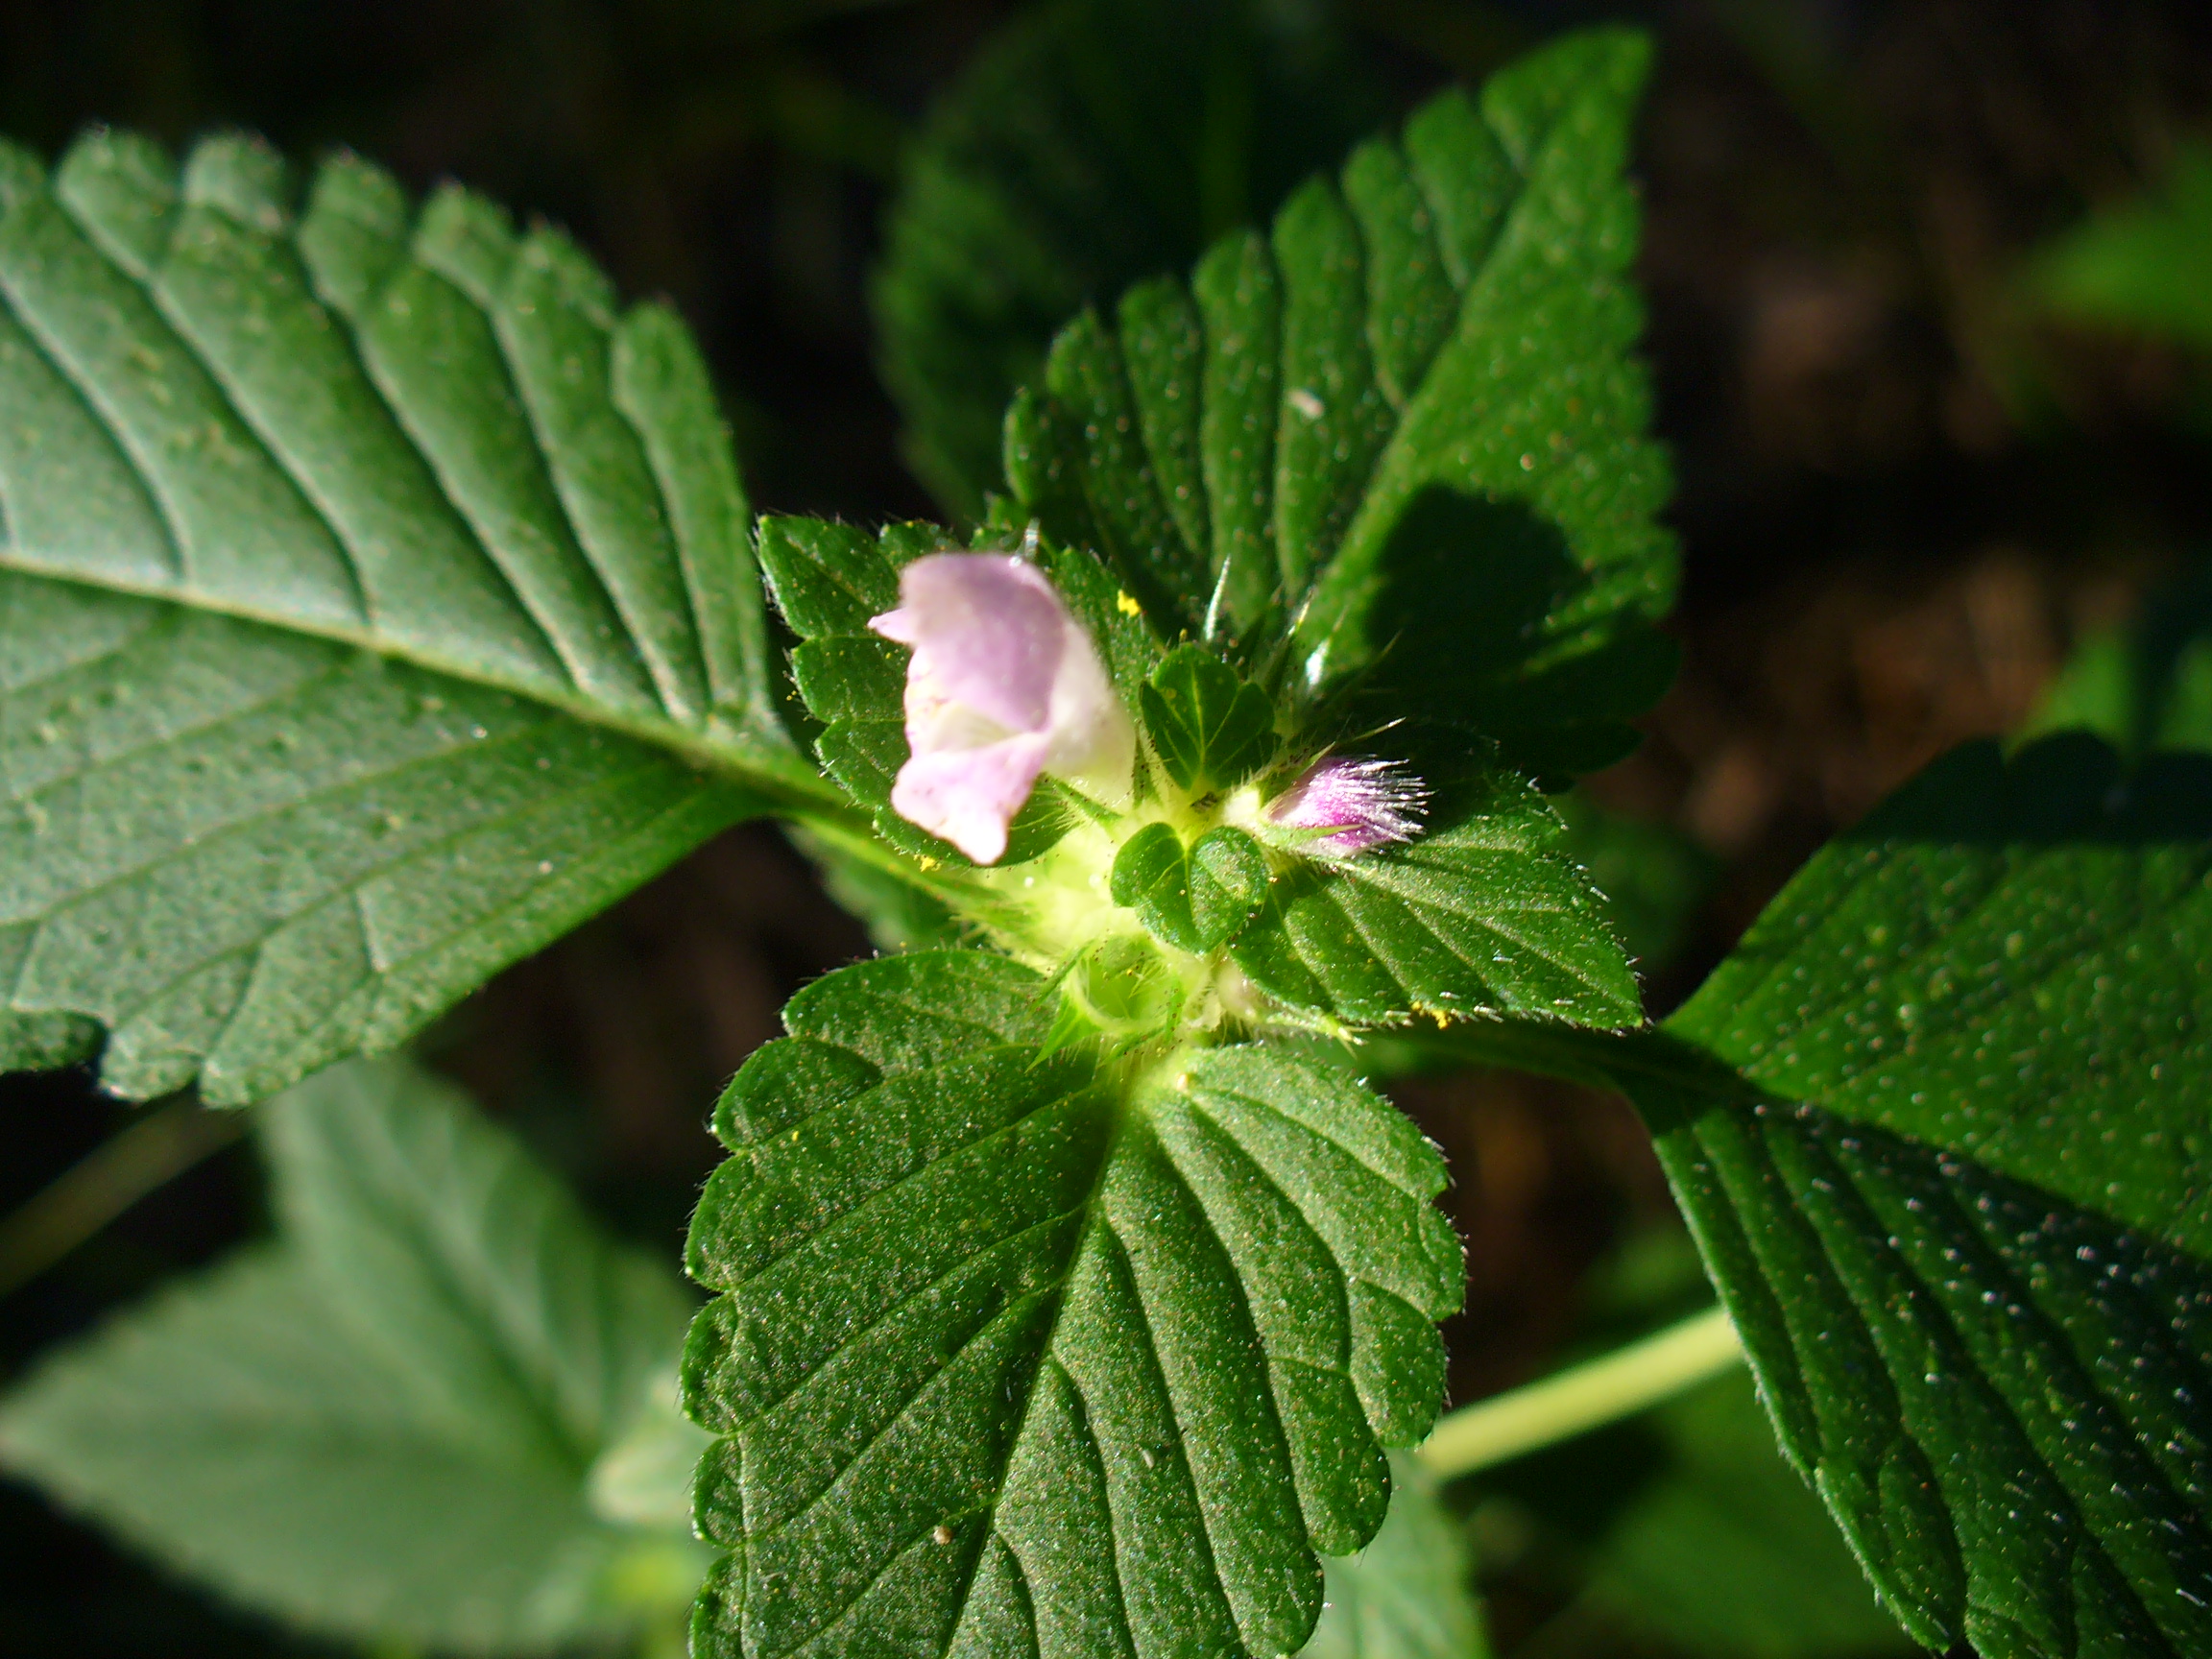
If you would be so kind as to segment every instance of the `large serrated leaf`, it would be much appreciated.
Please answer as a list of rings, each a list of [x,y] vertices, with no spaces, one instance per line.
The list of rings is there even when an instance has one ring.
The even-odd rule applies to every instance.
[[[0,1463],[237,1601],[321,1635],[464,1651],[537,1650],[634,1626],[617,1580],[660,1567],[696,1574],[695,1547],[678,1533],[642,1531],[594,1514],[587,1487],[592,1465],[646,1410],[650,1383],[675,1360],[685,1300],[667,1271],[606,1238],[542,1171],[447,1088],[404,1066],[364,1064],[333,1070],[271,1102],[264,1120],[282,1234],[123,1314],[112,1326],[49,1358],[0,1406]]]
[[[2198,1255],[2212,1255],[2212,1142],[2200,1133],[2212,1043],[2212,992],[2201,970],[2212,946],[2212,757],[2156,754],[2129,771],[2103,742],[2074,734],[2038,743],[2006,759],[1994,744],[1972,744],[1938,762],[1809,863],[1667,1029],[1724,1061],[1759,1091],[1948,1149]]]
[[[107,1085],[141,1096],[198,1082],[212,1100],[248,1100],[352,1050],[389,1046],[485,978],[769,800],[819,800],[821,786],[777,729],[744,500],[703,368],[680,323],[662,306],[617,313],[605,279],[556,231],[517,235],[494,207],[449,188],[416,215],[390,178],[349,157],[324,166],[297,216],[282,163],[248,139],[203,142],[180,168],[146,140],[97,132],[73,148],[52,179],[18,150],[0,154],[0,1065],[49,1064],[90,1054],[108,1030]]]
[[[2207,1222],[2206,1039],[2212,1009],[2200,965],[2212,944],[2212,757],[2155,753],[2128,771],[2100,740],[2068,734],[2005,757],[1994,743],[1956,751],[1808,864],[1694,998],[1659,1032],[1620,1038],[1465,1027],[1438,1039],[1465,1054],[1617,1084],[1646,1112],[1675,1191],[1747,1351],[1787,1455],[1816,1487],[1892,1613],[1927,1647],[1967,1642],[1992,1659],[2197,1654],[2212,1644],[2212,1452],[2198,1407],[2212,1373],[2212,1222]]]
[[[691,1271],[721,1294],[695,1325],[685,1370],[691,1411],[723,1437],[701,1467],[699,1523],[731,1554],[710,1579],[694,1626],[695,1652],[722,1654],[950,1651],[1288,1653],[1305,1641],[1321,1604],[1319,1551],[1349,1552],[1381,1524],[1390,1486],[1381,1445],[1408,1445],[1426,1431],[1441,1394],[1441,1352],[1431,1322],[1459,1300],[1457,1243],[1429,1201],[1443,1184],[1441,1163],[1407,1122],[1346,1073],[1282,1048],[1223,1047],[1134,1082],[1071,1050],[1044,1055],[1049,1002],[1036,974],[980,951],[928,951],[840,970],[792,1001],[787,1037],[747,1062],[716,1118],[733,1154],[709,1184],[692,1229]]]
[[[1109,322],[1086,313],[1055,341],[1041,386],[1016,402],[1007,421],[1006,471],[1018,503],[1058,540],[1098,549],[1166,634],[1249,641],[1290,630],[1298,682],[1316,696],[1356,680],[1387,717],[1424,706],[1500,741],[1517,765],[1559,777],[1618,757],[1634,740],[1623,722],[1659,695],[1671,672],[1671,651],[1651,626],[1671,600],[1673,543],[1654,518],[1668,487],[1664,458],[1648,440],[1647,377],[1630,353],[1641,318],[1626,274],[1635,244],[1635,201],[1621,167],[1647,49],[1639,36],[1614,31],[1572,36],[1500,73],[1476,100],[1452,91],[1289,198],[1266,239],[1248,233],[1217,243],[1185,285],[1164,278],[1128,291]]]
[[[2129,773],[2096,740],[2065,736],[2004,759],[1993,745],[1974,745],[1943,760],[1805,868],[1665,1033],[1676,1059],[1619,1074],[1659,1130],[1660,1153],[1745,1343],[1788,1454],[1818,1486],[1891,1609],[1931,1647],[1964,1640],[1994,1659],[2087,1654],[2197,1654],[2212,1643],[2212,1454],[2197,1406],[2212,1364],[2204,1033],[2212,1024],[2200,966],[2212,942],[2212,759],[2156,755]]]

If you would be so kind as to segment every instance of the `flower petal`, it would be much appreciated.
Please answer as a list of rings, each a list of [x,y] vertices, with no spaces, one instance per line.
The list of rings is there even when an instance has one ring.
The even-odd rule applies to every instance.
[[[891,805],[902,817],[945,839],[979,864],[993,864],[1006,850],[1009,824],[1029,795],[1046,764],[1047,742],[1043,734],[1022,733],[981,747],[913,754],[900,770],[891,794]]]
[[[1315,763],[1265,808],[1268,821],[1286,828],[1305,830],[1341,830],[1341,833],[1315,837],[1308,850],[1334,856],[1350,856],[1384,844],[1408,840],[1419,833],[1429,793],[1426,785],[1394,761],[1367,758],[1329,758]]]
[[[901,572],[901,607],[871,620],[873,630],[915,648],[916,662],[909,674],[926,674],[936,695],[982,713],[1008,732],[1044,733],[1049,720],[1051,692],[1070,633],[1078,633],[1046,576],[1019,557],[997,554],[936,554],[915,560]]]

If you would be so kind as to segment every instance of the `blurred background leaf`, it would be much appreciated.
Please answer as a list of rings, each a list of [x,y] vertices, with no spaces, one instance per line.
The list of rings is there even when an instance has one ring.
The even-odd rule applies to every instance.
[[[1746,1372],[1738,1369],[1641,1415],[1461,1483],[1454,1498],[1473,1504],[1472,1530],[1495,1593],[1547,1609],[1503,1653],[1506,1659],[1562,1659],[1629,1650],[1698,1655],[1702,1659],[1857,1659],[1917,1651],[1885,1613],[1818,1499],[1783,1458]],[[1641,1234],[1584,1286],[1584,1353],[1600,1352],[1712,1301],[1693,1246],[1680,1230],[1664,1226]]]
[[[2200,564],[2152,589],[2127,623],[2088,633],[2079,643],[2018,733],[2023,740],[2060,731],[2078,729],[2096,733],[2132,757],[2155,749],[2212,749],[2212,568]]]
[[[1473,1588],[1473,1566],[1462,1526],[1441,1502],[1435,1484],[1413,1455],[1399,1452],[1391,1456],[1392,1500],[1382,1527],[1358,1555],[1326,1560],[1325,1610],[1300,1659],[1488,1659],[1490,1650],[1482,1628],[1480,1608]]]
[[[469,1652],[531,1651],[680,1620],[707,1561],[680,1501],[669,1514],[667,1464],[682,1461],[681,1495],[702,1436],[666,1427],[665,1397],[691,1303],[670,1267],[607,1238],[558,1184],[452,1089],[401,1061],[337,1067],[259,1108],[258,1126],[284,1224],[276,1242],[251,1246],[54,1353],[0,1404],[0,1465],[228,1598],[310,1632]]]
[[[949,514],[979,518],[985,491],[999,488],[1001,421],[1014,391],[1037,378],[1049,339],[1085,302],[1108,302],[1138,278],[1184,270],[1225,230],[1265,223],[1289,188],[1309,173],[1331,166],[1387,108],[1374,70],[1352,54],[1324,8],[1289,0],[1050,0],[994,36],[953,84],[934,101],[885,218],[885,252],[872,287],[882,379],[903,413],[902,455]]]
[[[2173,338],[2200,349],[2212,349],[2212,143],[2192,141],[2182,145],[2152,190],[2103,208],[2040,251],[2027,269],[2029,291],[2052,311],[2069,319]]]

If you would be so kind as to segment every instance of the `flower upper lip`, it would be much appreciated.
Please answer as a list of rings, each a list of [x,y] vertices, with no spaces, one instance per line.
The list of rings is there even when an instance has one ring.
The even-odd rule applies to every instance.
[[[1066,778],[1112,804],[1127,801],[1135,752],[1135,731],[1113,689],[1093,642],[1042,571],[1017,555],[946,552],[915,560],[901,572],[901,605],[870,620],[874,632],[912,648],[902,706],[909,754],[893,787],[891,805],[900,815],[950,842],[977,863],[992,863],[1005,852],[1008,826],[1045,771]]]

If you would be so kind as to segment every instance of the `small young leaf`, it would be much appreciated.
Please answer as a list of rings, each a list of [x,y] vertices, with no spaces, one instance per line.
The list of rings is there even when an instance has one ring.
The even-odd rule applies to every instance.
[[[1219,827],[1199,837],[1189,850],[1190,903],[1195,932],[1202,950],[1211,950],[1230,942],[1251,918],[1265,899],[1269,877],[1263,854],[1247,833],[1232,827]]]
[[[1635,198],[1621,170],[1648,49],[1641,36],[1616,29],[1568,36],[1498,74],[1476,101],[1451,91],[1289,198],[1267,236],[1230,235],[1199,261],[1189,285],[1152,281],[1129,292],[1113,326],[1088,314],[1062,331],[1040,384],[1012,404],[1004,462],[1016,507],[1059,541],[1097,549],[1166,635],[1268,644],[1288,630],[1297,689],[1316,700],[1355,686],[1382,720],[1431,709],[1497,742],[1521,769],[1561,779],[1618,758],[1635,740],[1625,721],[1658,697],[1672,673],[1672,648],[1654,629],[1673,591],[1674,544],[1655,517],[1669,486],[1663,456],[1649,440],[1647,376],[1630,354],[1641,316],[1626,277],[1635,244]]]
[[[1147,931],[1174,949],[1203,955],[1228,943],[1256,912],[1265,896],[1268,878],[1264,856],[1256,843],[1241,830],[1225,827],[1209,831],[1186,850],[1177,833],[1162,822],[1142,828],[1122,846],[1111,872],[1111,893],[1116,902],[1136,909]]]
[[[390,1047],[498,969],[609,903],[731,822],[780,801],[837,808],[778,725],[743,495],[704,368],[680,323],[662,306],[617,312],[605,279],[556,231],[516,232],[489,203],[449,188],[416,214],[391,178],[349,156],[322,167],[298,213],[280,162],[250,139],[209,139],[180,167],[144,138],[95,131],[70,151],[51,179],[23,152],[0,149],[0,746],[9,781],[0,834],[0,1067],[89,1058],[106,1028],[105,1085],[142,1097],[198,1083],[211,1101],[247,1101],[355,1050]]]
[[[1443,1185],[1441,1163],[1409,1122],[1327,1060],[1257,1046],[1205,1050],[1166,1074],[1127,1079],[1074,1049],[1043,1054],[1052,1003],[1037,974],[978,950],[883,957],[818,980],[786,1009],[790,1038],[765,1046],[738,1072],[716,1120],[733,1154],[709,1182],[692,1229],[690,1267],[720,1295],[694,1326],[684,1371],[692,1414],[723,1437],[701,1467],[699,1527],[731,1553],[710,1577],[693,1625],[700,1655],[870,1652],[890,1636],[926,1650],[1183,1650],[1271,1656],[1298,1648],[1321,1608],[1319,1551],[1356,1551],[1382,1521],[1389,1482],[1381,1444],[1409,1445],[1428,1430],[1442,1387],[1441,1351],[1431,1321],[1457,1303],[1462,1272],[1456,1241],[1429,1201]]]
[[[1272,700],[1261,688],[1241,680],[1233,669],[1203,646],[1183,645],[1170,652],[1141,691],[1145,725],[1165,771],[1179,788],[1194,794],[1215,792],[1233,786],[1272,760],[1277,745]]]
[[[474,1651],[534,1650],[621,1633],[638,1615],[614,1598],[615,1577],[665,1563],[695,1575],[704,1562],[681,1530],[618,1526],[592,1508],[586,1485],[594,1459],[632,1431],[680,1347],[686,1299],[664,1270],[603,1237],[562,1190],[450,1090],[410,1068],[391,1064],[335,1069],[270,1103],[264,1119],[281,1237],[167,1289],[110,1327],[50,1358],[0,1406],[0,1461],[182,1571],[248,1605],[330,1638]]]
[[[1205,950],[1193,913],[1190,866],[1184,845],[1174,830],[1165,823],[1153,823],[1137,831],[1118,851],[1110,874],[1110,892],[1116,903],[1135,909],[1146,929],[1163,942],[1178,950],[1197,953]]]

